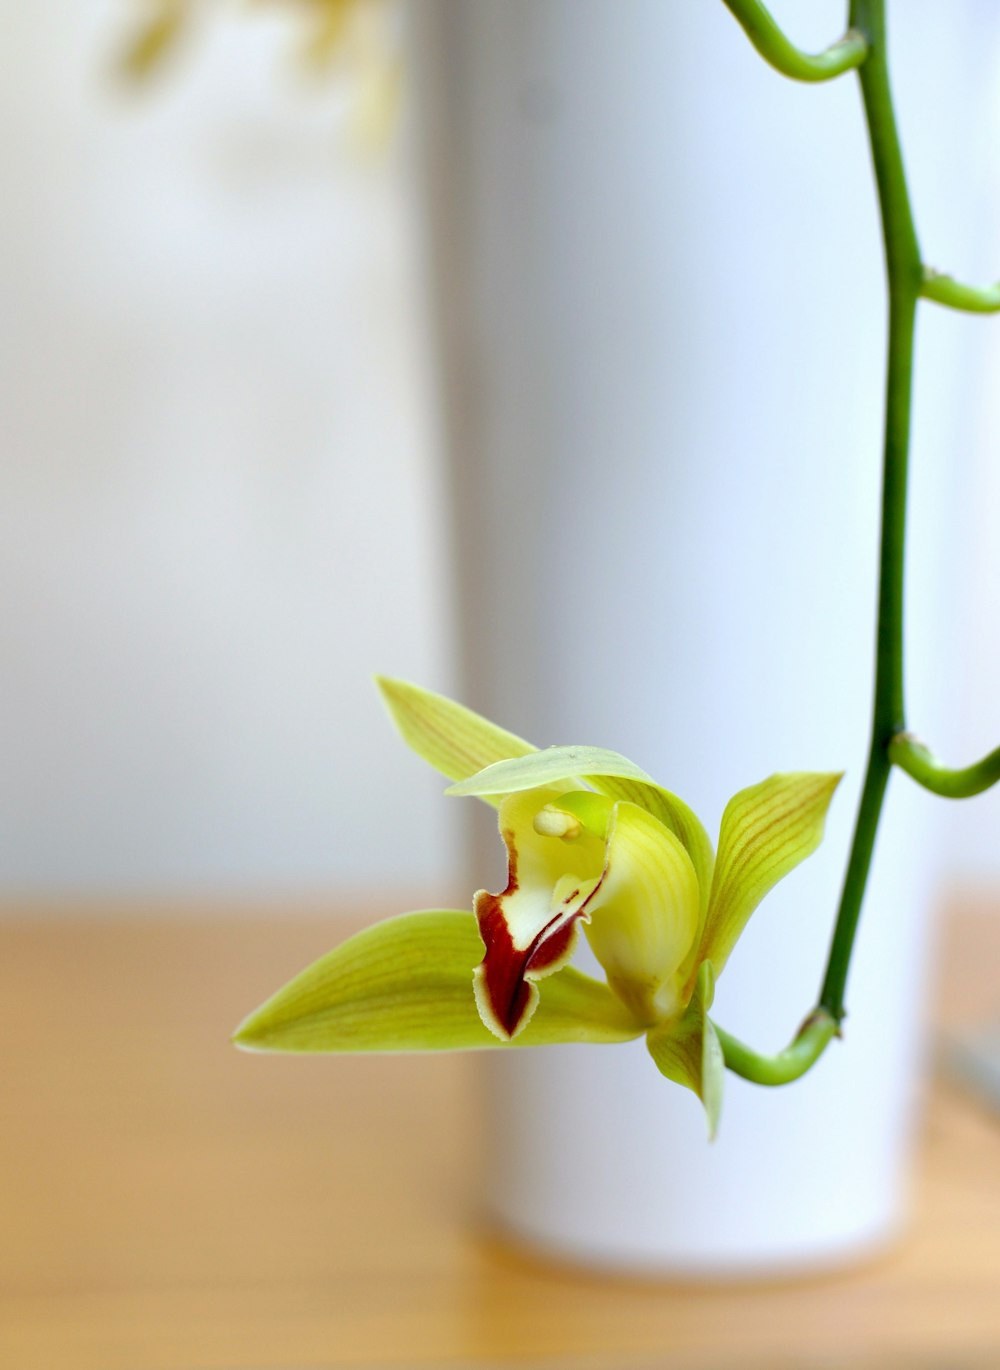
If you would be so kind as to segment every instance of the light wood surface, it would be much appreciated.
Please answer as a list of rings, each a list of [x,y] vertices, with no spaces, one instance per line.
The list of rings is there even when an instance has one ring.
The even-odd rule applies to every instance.
[[[463,1057],[310,1059],[250,1057],[231,1050],[226,1037],[244,1010],[341,936],[342,924],[313,919],[214,917],[16,920],[0,923],[0,1039],[4,1044],[0,1154],[0,1364],[7,1370],[301,1370],[326,1366],[571,1367],[932,1367],[1000,1367],[1000,1123],[949,1086],[935,1082],[922,1134],[914,1221],[897,1249],[862,1271],[776,1287],[718,1289],[598,1279],[536,1262],[477,1229],[473,1061]],[[971,912],[950,933],[943,1013],[954,1019],[1000,1008],[1000,919]]]

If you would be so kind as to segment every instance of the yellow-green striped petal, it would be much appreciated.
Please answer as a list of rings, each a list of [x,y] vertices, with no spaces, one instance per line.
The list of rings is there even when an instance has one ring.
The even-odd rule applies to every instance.
[[[647,1024],[678,1013],[682,1004],[679,971],[691,949],[698,931],[699,913],[697,877],[692,862],[678,838],[642,807],[623,801],[615,806],[609,828],[603,876],[586,904],[586,935],[614,990],[633,1013]]]
[[[841,775],[828,773],[793,773],[776,775],[735,795],[728,803],[722,818],[713,884],[699,955],[712,961],[716,975],[720,973],[753,911],[773,886],[816,849],[822,838],[825,816]]]
[[[235,1044],[248,1050],[282,1052],[406,1052],[501,1047],[505,1045],[482,1024],[475,1002],[472,971],[484,953],[474,917],[469,911],[437,910],[404,914],[359,932],[299,974],[246,1019],[234,1035]],[[569,1042],[621,1042],[641,1035],[642,1028],[604,984],[569,967],[553,973],[542,985],[540,1006],[514,1045],[539,1045]]]
[[[641,806],[677,835],[690,857],[698,879],[701,914],[706,912],[711,887],[715,857],[711,841],[703,825],[693,811],[675,795],[653,782],[591,772],[585,779],[603,794],[615,799],[623,799]]]
[[[438,694],[406,681],[376,676],[376,683],[392,719],[405,742],[422,758],[451,780],[463,780],[493,763],[535,752],[533,745],[501,728],[466,707]],[[496,806],[502,791],[479,796]]]

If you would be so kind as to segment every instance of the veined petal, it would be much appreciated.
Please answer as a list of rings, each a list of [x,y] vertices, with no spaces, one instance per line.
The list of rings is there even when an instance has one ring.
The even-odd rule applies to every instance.
[[[592,772],[585,779],[605,795],[637,804],[655,817],[678,837],[692,861],[698,879],[700,908],[703,916],[706,910],[711,887],[715,857],[711,841],[703,825],[691,809],[675,795],[653,782]]]
[[[694,1091],[702,1101],[707,1117],[710,1140],[716,1135],[721,1108],[725,1068],[723,1052],[713,1025],[708,1015],[714,991],[714,978],[710,962],[704,962],[700,968],[691,1000],[679,1024],[652,1029],[647,1036],[647,1046],[658,1068],[665,1077]]]
[[[510,794],[596,774],[621,776],[652,783],[650,777],[626,758],[613,751],[589,746],[554,746],[493,763],[477,773],[450,786],[446,792],[451,795]]]
[[[498,761],[522,756],[534,752],[532,744],[501,728],[464,706],[409,682],[376,676],[376,683],[392,718],[403,739],[416,753],[451,780],[461,780]],[[492,794],[483,793],[480,797],[496,806],[500,801]]]
[[[603,876],[586,905],[588,941],[609,978],[609,983],[636,1016],[648,1024],[679,1014],[682,1006],[678,973],[696,938],[699,921],[699,896],[697,876],[691,860],[677,836],[640,806],[624,801],[615,805],[609,831]]]
[[[475,974],[476,1000],[484,1023],[501,1038],[512,1038],[526,1026],[538,1002],[537,980],[558,970],[571,956],[577,936],[577,922],[602,875],[605,843],[581,826],[570,840],[535,829],[534,817],[563,793],[559,786],[506,795],[500,807],[500,830],[508,851],[508,878],[506,888],[497,895],[481,889],[475,896],[474,908],[486,953]]]
[[[825,814],[842,775],[829,773],[792,773],[775,775],[736,794],[727,805],[721,821],[719,847],[709,906],[699,951],[700,956],[711,961],[718,975],[754,910],[774,885],[817,848],[822,838]]]
[[[361,931],[303,971],[245,1020],[233,1037],[238,1046],[255,1051],[300,1052],[403,1052],[497,1047],[502,1043],[484,1027],[475,1005],[471,970],[482,953],[482,944],[471,912],[446,910],[404,914]],[[569,967],[550,977],[530,1026],[518,1038],[518,1046],[574,1041],[619,1042],[638,1036],[642,1030],[605,985]]]

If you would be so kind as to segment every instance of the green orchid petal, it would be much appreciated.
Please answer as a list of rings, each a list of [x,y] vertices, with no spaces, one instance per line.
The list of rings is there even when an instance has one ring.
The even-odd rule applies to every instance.
[[[485,794],[510,794],[594,775],[620,776],[651,783],[651,778],[631,761],[617,753],[603,748],[583,746],[554,746],[492,764],[449,787],[446,794],[462,796],[481,796]]]
[[[548,748],[487,766],[481,771],[449,787],[447,794],[482,797],[487,794],[507,794],[571,780],[582,780],[609,797],[626,800],[645,809],[678,836],[692,860],[698,877],[702,912],[706,909],[712,878],[714,855],[710,839],[699,819],[683,801],[658,785],[640,768],[619,753],[601,748],[581,746],[563,746]]]
[[[682,1003],[678,973],[696,938],[699,920],[699,894],[695,868],[679,839],[643,808],[624,801],[616,804],[609,829],[603,876],[586,905],[586,936],[612,987],[635,1015],[648,1024],[678,1013]]]
[[[490,764],[535,752],[533,745],[501,728],[469,709],[440,695],[408,682],[384,677],[376,677],[376,683],[393,721],[405,742],[423,759],[451,780],[461,780],[477,773]],[[503,790],[492,793],[484,792],[479,796],[496,807]]]
[[[776,775],[735,795],[728,803],[721,822],[718,854],[707,916],[700,946],[700,956],[711,960],[716,974],[720,973],[753,911],[773,886],[816,849],[821,840],[827,809],[842,775],[826,773],[794,773]]]
[[[706,911],[712,882],[715,857],[711,839],[695,813],[678,797],[653,782],[614,777],[605,774],[591,773],[586,778],[596,789],[615,799],[626,800],[640,806],[677,835],[691,859],[698,879],[700,907],[703,918]]]
[[[484,949],[471,912],[448,910],[406,913],[360,932],[308,967],[251,1014],[236,1031],[233,1041],[247,1050],[282,1052],[406,1052],[498,1047],[504,1045],[483,1025],[475,1005],[472,977]],[[539,1006],[515,1045],[542,1045],[571,1042],[614,1043],[638,1037],[643,1030],[605,985],[567,966],[550,977],[544,985]]]
[[[647,1034],[647,1047],[658,1069],[669,1079],[694,1091],[702,1101],[706,1113],[710,1140],[716,1135],[722,1102],[725,1064],[722,1049],[714,1027],[708,1016],[714,993],[714,977],[711,964],[705,961],[699,969],[692,998],[680,1021],[674,1025],[655,1028]]]

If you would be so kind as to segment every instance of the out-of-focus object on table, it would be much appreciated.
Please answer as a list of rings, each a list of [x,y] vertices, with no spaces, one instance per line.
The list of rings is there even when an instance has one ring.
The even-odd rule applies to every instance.
[[[0,1365],[16,1370],[256,1370],[328,1366],[597,1367],[797,1367],[975,1367],[1000,1364],[1000,1126],[963,1091],[938,1081],[930,1089],[914,1222],[893,1253],[868,1269],[799,1283],[716,1288],[607,1280],[533,1262],[476,1227],[476,1074],[468,1057],[303,1059],[243,1056],[228,1046],[228,1033],[246,1010],[343,935],[346,920],[258,907],[237,911],[127,909],[62,918],[11,908],[0,928],[0,1029],[4,1046],[0,1159]],[[1000,909],[957,909],[946,936],[940,1021],[951,1030],[989,1017],[998,1000]]]

